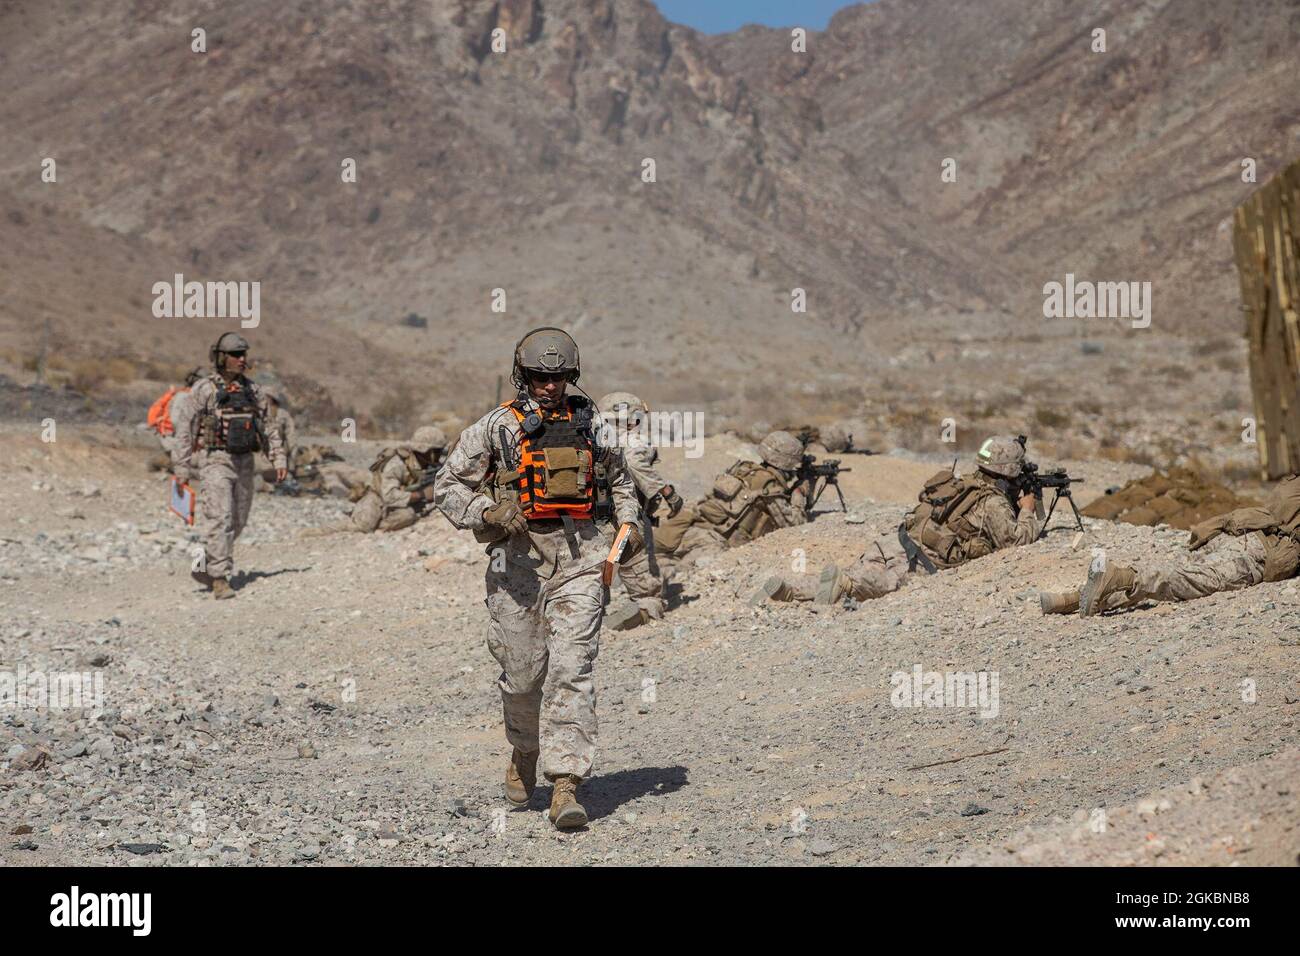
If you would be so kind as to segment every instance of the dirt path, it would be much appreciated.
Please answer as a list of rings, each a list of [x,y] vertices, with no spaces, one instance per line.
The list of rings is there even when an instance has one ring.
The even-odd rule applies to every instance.
[[[101,672],[106,695],[103,708],[0,714],[0,863],[564,863],[568,862],[871,863],[1070,862],[1293,863],[1300,848],[1296,736],[1300,596],[1294,582],[1090,621],[1039,616],[1036,589],[1081,581],[1092,544],[1132,556],[1178,553],[1183,534],[1093,522],[1078,550],[1063,527],[1032,547],[994,556],[854,610],[748,604],[754,585],[804,555],[810,569],[856,556],[874,528],[888,527],[934,462],[856,457],[843,485],[858,525],[832,514],[724,555],[688,580],[685,603],[662,622],[628,633],[605,633],[597,668],[601,739],[597,773],[583,793],[594,820],[586,832],[559,836],[544,821],[545,790],[529,812],[508,812],[499,791],[506,755],[492,661],[483,644],[482,557],[473,542],[437,518],[395,535],[299,539],[298,531],[337,515],[339,502],[259,496],[237,560],[246,573],[237,601],[211,602],[188,581],[185,535],[160,509],[134,452],[106,431],[70,437],[52,465],[45,450],[11,431],[13,480],[0,493],[0,671]],[[997,715],[982,719],[973,708],[894,708],[890,675],[921,670],[998,673]],[[917,770],[908,768],[995,749],[1001,752]],[[717,463],[709,456],[694,463],[693,482]],[[1089,490],[1122,477],[1098,472]]]

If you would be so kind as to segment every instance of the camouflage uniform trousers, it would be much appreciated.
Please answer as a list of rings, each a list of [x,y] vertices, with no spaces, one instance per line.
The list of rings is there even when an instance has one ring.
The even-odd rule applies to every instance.
[[[419,519],[420,515],[411,507],[392,509],[386,509],[379,495],[370,488],[356,503],[344,528],[346,530],[368,533],[376,531],[397,531],[414,525]]]
[[[666,552],[661,549],[656,552],[656,558],[665,581],[673,580],[679,568],[687,569],[694,565],[699,558],[715,556],[728,548],[727,539],[706,522],[698,521],[687,528],[676,548],[670,552]]]
[[[880,535],[867,551],[851,566],[843,570],[849,582],[848,595],[859,601],[876,599],[900,589],[907,581],[910,575],[906,554],[898,540],[897,533]],[[793,599],[799,601],[811,601],[815,599],[820,579],[816,574],[785,575]]]
[[[1264,576],[1265,552],[1264,542],[1259,534],[1253,533],[1238,537],[1224,535],[1211,542],[1204,551],[1185,564],[1162,562],[1135,569],[1137,577],[1132,599],[1170,602],[1194,600],[1214,593],[1245,588],[1262,583]]]
[[[486,603],[490,616],[488,648],[503,669],[499,679],[507,740],[524,753],[540,752],[539,767],[548,780],[568,773],[584,778],[592,771],[597,735],[594,664],[599,648],[598,635],[603,613],[603,590],[599,564],[588,563],[587,569],[562,567],[548,580],[533,570],[508,564],[503,571],[488,570]]]
[[[231,572],[234,543],[246,525],[254,494],[254,454],[244,454],[233,456],[221,451],[202,453],[198,469],[200,484],[197,494],[201,522],[199,531],[205,552],[205,571],[214,577],[228,577]]]
[[[629,597],[654,620],[662,619],[665,609],[665,591],[670,579],[654,549],[653,527],[645,520],[642,525],[645,547],[619,567],[618,574]]]

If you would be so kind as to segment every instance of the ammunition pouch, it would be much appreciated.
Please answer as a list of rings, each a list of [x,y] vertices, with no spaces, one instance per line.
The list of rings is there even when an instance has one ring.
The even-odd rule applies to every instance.
[[[724,472],[716,478],[712,490],[712,496],[725,502],[733,499],[745,488],[745,484],[740,478]]]
[[[547,498],[576,498],[585,496],[588,490],[588,478],[592,463],[592,457],[589,452],[571,447],[556,447],[542,450],[541,455],[544,461],[542,483]]]
[[[250,413],[232,413],[225,417],[225,449],[228,454],[235,455],[254,453],[262,449],[261,437],[256,416]]]

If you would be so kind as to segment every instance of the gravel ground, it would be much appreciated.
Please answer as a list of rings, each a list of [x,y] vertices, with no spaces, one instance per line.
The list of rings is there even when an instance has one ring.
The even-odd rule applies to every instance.
[[[187,578],[189,533],[161,510],[160,479],[145,472],[139,435],[106,427],[60,437],[58,452],[17,429],[6,430],[15,478],[0,494],[0,672],[88,673],[103,683],[98,707],[0,711],[0,863],[22,865],[725,863],[764,864],[1295,863],[1300,846],[1296,735],[1300,595],[1294,582],[1090,620],[1039,615],[1036,591],[1080,583],[1094,546],[1124,557],[1177,556],[1185,533],[1089,521],[1080,541],[1062,519],[1041,543],[990,557],[857,608],[749,604],[749,593],[769,574],[804,559],[809,569],[856,557],[875,530],[892,524],[934,463],[896,457],[858,458],[844,484],[852,515],[828,514],[697,567],[685,581],[682,604],[663,621],[628,633],[605,633],[596,669],[602,741],[595,775],[582,792],[593,821],[585,831],[562,836],[545,823],[546,786],[528,811],[510,812],[500,795],[506,748],[482,608],[483,554],[438,517],[401,534],[300,539],[298,532],[341,515],[343,502],[260,495],[238,553],[239,599],[213,603]],[[998,673],[997,716],[958,707],[896,708],[891,701],[891,675],[922,670]],[[706,458],[683,463],[683,487],[701,483],[735,449],[721,440]],[[1086,476],[1092,493],[1127,476],[1109,470]]]

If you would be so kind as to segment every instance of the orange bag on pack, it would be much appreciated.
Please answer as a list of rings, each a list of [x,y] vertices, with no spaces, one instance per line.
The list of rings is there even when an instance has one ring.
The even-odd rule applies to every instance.
[[[176,387],[171,387],[150,406],[147,417],[147,424],[161,435],[167,436],[172,434],[174,430],[170,417],[169,408],[172,399],[178,392],[189,390]]]

